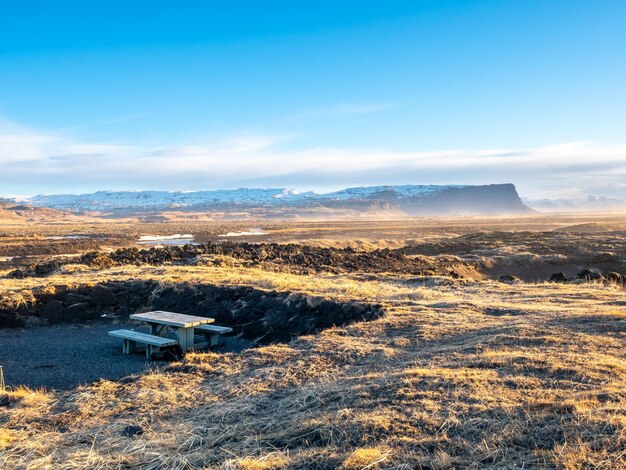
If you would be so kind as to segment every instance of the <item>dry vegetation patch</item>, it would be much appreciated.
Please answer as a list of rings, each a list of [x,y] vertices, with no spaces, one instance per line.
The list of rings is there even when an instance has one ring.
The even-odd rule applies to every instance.
[[[615,302],[626,302],[626,292],[615,287],[599,285],[507,284],[388,274],[346,274],[307,276],[245,268],[167,266],[151,268],[128,266],[77,274],[73,279],[158,279],[165,287],[168,282],[209,282],[225,286],[245,286],[333,299],[380,303],[386,315],[372,321],[340,326],[288,342],[251,349],[240,354],[194,353],[166,368],[117,382],[103,381],[65,393],[16,391],[9,405],[0,408],[0,468],[228,468],[237,469],[303,468],[534,468],[617,468],[626,465],[626,387],[624,312]],[[13,292],[62,280],[62,273],[49,278],[4,281],[4,288]]]

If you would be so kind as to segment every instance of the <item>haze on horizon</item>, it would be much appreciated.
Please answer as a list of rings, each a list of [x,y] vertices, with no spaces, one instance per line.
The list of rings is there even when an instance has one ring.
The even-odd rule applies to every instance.
[[[351,186],[411,184],[483,184],[512,182],[523,197],[582,198],[592,195],[626,199],[626,65],[625,3],[618,0],[592,1],[402,1],[318,2],[306,9],[296,2],[187,2],[183,5],[140,0],[133,2],[110,1],[97,8],[90,3],[74,1],[47,3],[28,1],[4,5],[0,23],[0,195],[33,195],[39,193],[80,193],[106,189],[203,190],[245,187],[286,187],[324,192]]]

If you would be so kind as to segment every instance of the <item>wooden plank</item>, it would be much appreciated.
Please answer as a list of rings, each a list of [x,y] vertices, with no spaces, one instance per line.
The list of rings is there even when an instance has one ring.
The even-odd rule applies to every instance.
[[[218,334],[223,334],[230,333],[234,330],[232,328],[223,326],[215,325],[202,325],[194,327],[194,329],[204,333],[204,332]]]
[[[165,337],[168,331],[168,325],[166,325],[155,323],[147,323],[150,327],[150,334],[154,335],[155,336],[160,336]]]
[[[160,352],[160,347],[151,345],[146,345],[146,347],[145,354],[147,359],[151,359],[154,353],[155,354],[156,354]]]
[[[161,347],[170,346],[178,344],[177,340],[152,335],[131,330],[116,330],[107,332],[110,336],[119,337],[129,342],[138,342],[154,346]]]
[[[134,353],[137,349],[137,344],[134,340],[126,339],[125,337],[123,344],[123,353],[126,354],[130,354]]]
[[[218,345],[220,335],[232,332],[233,328],[216,325],[201,325],[193,328],[199,332],[199,333],[204,334],[208,341],[208,347],[214,347]]]
[[[177,328],[177,334],[180,346],[183,351],[188,351],[194,347],[194,328]]]
[[[181,328],[189,328],[204,324],[212,323],[216,320],[212,318],[202,317],[177,313],[162,311],[154,311],[150,312],[139,313],[130,315],[131,319],[143,321],[150,323],[156,323]]]

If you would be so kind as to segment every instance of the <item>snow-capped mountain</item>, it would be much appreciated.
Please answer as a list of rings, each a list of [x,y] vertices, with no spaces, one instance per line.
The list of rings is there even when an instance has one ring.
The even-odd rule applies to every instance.
[[[293,190],[281,189],[254,189],[243,188],[234,190],[199,191],[189,192],[179,191],[175,192],[163,191],[100,191],[89,194],[74,195],[70,194],[48,195],[39,195],[32,198],[28,201],[34,205],[63,208],[78,211],[95,211],[140,208],[146,209],[185,208],[217,204],[280,204],[284,201],[305,198],[313,193],[301,194]]]
[[[448,185],[442,186],[420,185],[356,187],[323,194],[279,188],[269,189],[254,189],[244,188],[229,190],[179,192],[157,191],[101,191],[89,194],[73,195],[69,194],[49,195],[40,195],[30,198],[28,202],[32,205],[79,212],[89,211],[118,213],[125,212],[152,212],[166,210],[194,211],[211,210],[226,211],[257,208],[309,208],[313,207],[344,208],[361,212],[376,209],[395,209],[410,215],[445,213],[481,214],[525,212],[529,210],[522,202],[512,183],[499,185],[471,186]]]
[[[441,186],[433,185],[401,185],[399,186],[382,186],[360,187],[349,188],[334,192],[320,195],[320,196],[338,200],[361,199],[365,199],[375,197],[380,197],[386,193],[390,196],[405,197],[424,197],[431,195],[453,188],[462,188],[466,186],[450,185]]]

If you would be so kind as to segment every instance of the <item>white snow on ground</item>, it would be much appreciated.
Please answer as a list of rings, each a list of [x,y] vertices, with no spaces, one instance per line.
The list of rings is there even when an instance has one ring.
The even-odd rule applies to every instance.
[[[190,234],[176,234],[172,235],[163,236],[155,235],[145,235],[140,237],[137,241],[138,244],[145,245],[155,245],[153,246],[162,245],[174,245],[197,244],[194,240],[194,235]]]
[[[193,239],[195,235],[191,234],[176,234],[172,235],[161,236],[157,235],[145,235],[140,237],[138,241],[160,241],[165,240],[188,239]]]
[[[267,235],[268,233],[269,232],[264,232],[263,229],[259,228],[253,228],[248,231],[234,232],[228,232],[227,234],[221,235],[219,236],[222,237],[233,237],[248,236],[252,236]]]

